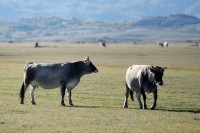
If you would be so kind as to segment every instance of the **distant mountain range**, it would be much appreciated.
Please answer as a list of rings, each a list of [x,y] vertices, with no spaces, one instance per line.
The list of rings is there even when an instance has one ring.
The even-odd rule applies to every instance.
[[[196,17],[182,14],[173,14],[175,15],[163,16],[154,17],[150,17],[142,18],[144,19],[137,21],[138,22],[134,23],[134,26],[138,26],[151,27],[170,28],[179,28],[184,26],[196,24],[200,24],[200,19]]]
[[[65,19],[57,17],[39,17],[27,18],[15,20],[8,20],[0,19],[0,41],[28,41],[51,40],[55,40],[59,41],[63,40],[68,41],[95,41],[99,39],[104,39],[108,41],[120,41],[118,42],[125,41],[150,40],[156,41],[159,40],[177,40],[200,39],[200,19],[196,17],[183,14],[173,14],[168,16],[146,17],[137,21],[121,21],[116,22],[96,21],[91,21],[81,20],[74,18],[69,19]]]

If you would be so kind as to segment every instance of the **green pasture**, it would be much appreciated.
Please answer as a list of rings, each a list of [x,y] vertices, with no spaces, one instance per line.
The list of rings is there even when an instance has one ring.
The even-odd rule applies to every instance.
[[[98,44],[70,44],[62,42],[40,42],[43,47],[35,48],[33,42],[25,43],[0,43],[0,133],[25,132],[40,132],[45,133],[56,132],[75,133],[80,132],[87,133],[96,133],[100,132],[105,133],[121,133],[125,132],[130,133],[200,133],[200,47],[191,47],[190,44],[178,43],[169,44],[169,48],[162,49],[151,43],[142,43],[137,45],[129,44],[108,44],[105,49]],[[36,105],[31,105],[29,91],[27,89],[24,106],[19,104],[19,91],[22,83],[23,75],[23,68],[25,63],[30,62],[43,62],[47,63],[64,62],[83,60],[88,55],[93,63],[100,71],[96,74],[87,75],[82,78],[80,83],[72,92],[72,99],[75,106],[70,107],[65,96],[66,107],[60,107],[60,92],[59,88],[51,90],[47,90],[38,88],[35,92]],[[144,110],[138,108],[138,102],[129,100],[129,108],[124,110],[123,106],[125,89],[125,77],[126,69],[133,64],[148,64],[168,67],[163,78],[164,85],[158,87],[158,101],[156,110]],[[153,103],[153,94],[147,94],[147,102],[148,108]]]

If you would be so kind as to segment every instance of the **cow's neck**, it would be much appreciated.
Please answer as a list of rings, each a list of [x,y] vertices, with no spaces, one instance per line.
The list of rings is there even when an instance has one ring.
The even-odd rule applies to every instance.
[[[77,76],[81,77],[86,74],[85,69],[85,63],[82,61],[77,61],[79,62],[74,62],[74,64]]]

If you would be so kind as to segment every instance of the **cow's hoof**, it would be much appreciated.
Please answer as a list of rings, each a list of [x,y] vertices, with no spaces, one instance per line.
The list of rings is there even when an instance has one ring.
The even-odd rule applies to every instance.
[[[22,102],[21,100],[20,104],[24,104],[23,100]]]
[[[152,110],[153,110],[157,107],[153,105],[149,108]]]
[[[145,103],[143,109],[147,109],[147,105]]]
[[[124,105],[123,108],[128,108],[128,105]]]
[[[139,106],[139,109],[143,109],[143,106]]]
[[[30,102],[33,104],[31,105],[36,105],[36,103],[34,102]]]
[[[61,103],[61,106],[65,107],[66,106],[65,103]]]
[[[70,103],[70,106],[73,107],[74,106],[73,103]]]
[[[142,108],[145,109],[147,109],[147,107]]]

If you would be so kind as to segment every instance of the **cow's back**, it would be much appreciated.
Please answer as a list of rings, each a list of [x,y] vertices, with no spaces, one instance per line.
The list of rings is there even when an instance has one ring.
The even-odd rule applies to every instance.
[[[37,73],[36,74],[36,78],[39,78],[37,79],[43,82],[51,82],[51,81],[55,82],[55,80],[60,80],[60,79],[63,75],[65,71],[65,67],[64,69],[63,64],[38,64],[35,69],[36,69]]]
[[[149,65],[134,65],[132,66],[127,69],[126,76],[126,83],[128,87],[132,90],[137,92],[140,91],[141,86],[143,82],[144,77],[145,79],[144,75],[146,74],[148,68],[152,66]]]

